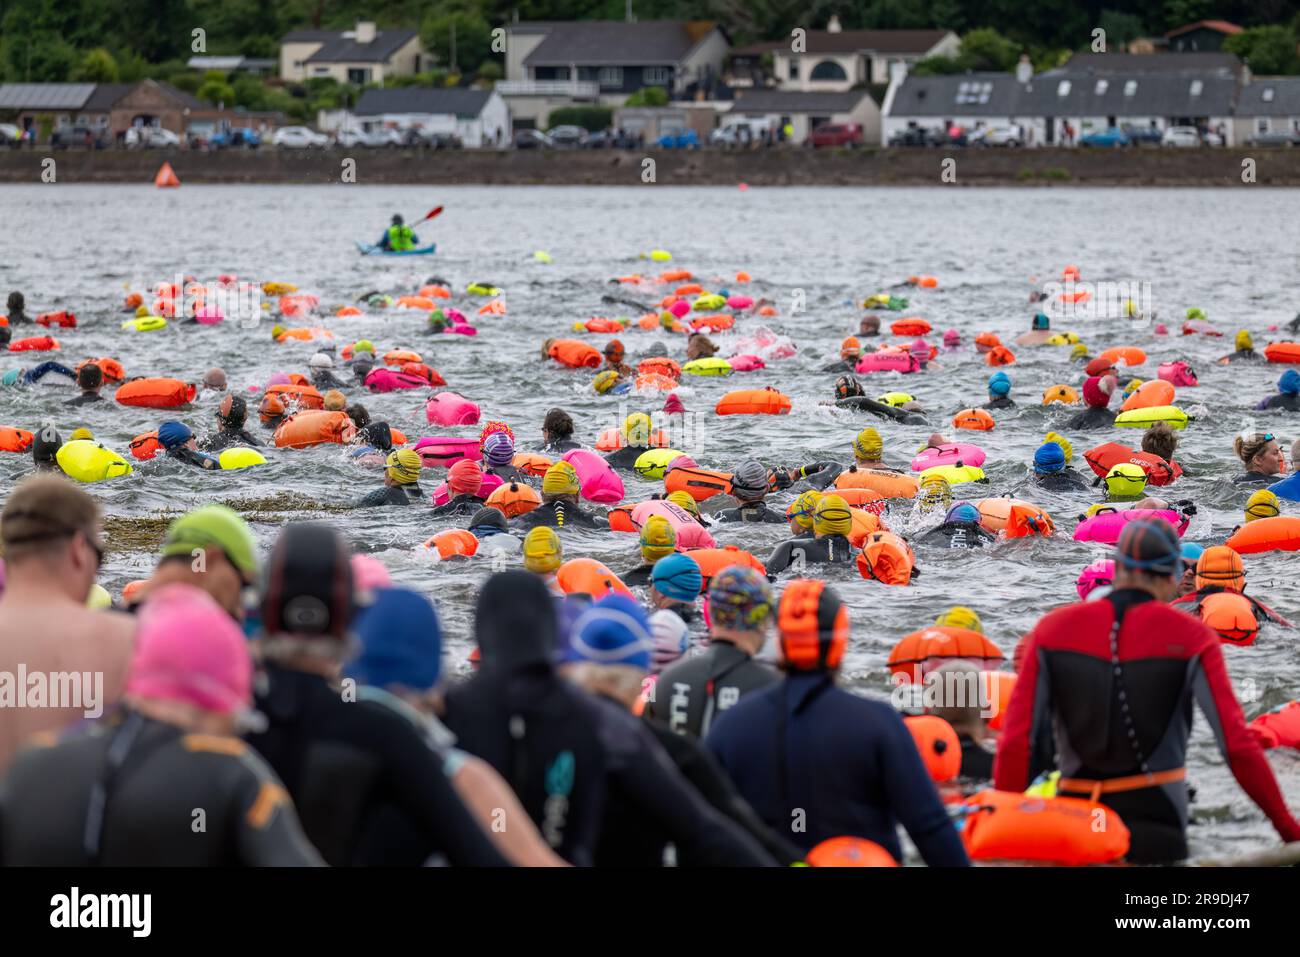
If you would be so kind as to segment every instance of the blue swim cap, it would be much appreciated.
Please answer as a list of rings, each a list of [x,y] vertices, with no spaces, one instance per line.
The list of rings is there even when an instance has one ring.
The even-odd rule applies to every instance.
[[[978,523],[980,519],[980,513],[976,506],[966,502],[961,502],[949,509],[945,519],[945,523],[961,522],[966,523]]]
[[[1281,393],[1294,395],[1300,392],[1300,373],[1293,369],[1289,369],[1283,373],[1278,382],[1278,388]]]
[[[1035,471],[1040,474],[1054,473],[1064,469],[1066,463],[1064,451],[1057,442],[1048,442],[1039,447],[1034,456],[1034,463]]]
[[[703,577],[700,567],[694,559],[683,553],[673,553],[662,558],[655,563],[652,573],[652,583],[655,589],[669,599],[686,602],[693,602],[700,594],[703,584]]]
[[[1198,561],[1200,557],[1205,550],[1204,546],[1193,542],[1183,542],[1180,551],[1183,562],[1194,566]]]
[[[629,665],[649,672],[651,666],[651,652],[653,641],[647,617],[639,604],[627,596],[615,593],[596,602],[579,616],[573,625],[564,659],[571,662],[590,662],[602,665]]]
[[[418,691],[426,691],[437,685],[441,669],[442,640],[440,624],[435,608],[427,598],[411,589],[391,588],[374,589],[372,603],[360,609],[353,619],[353,627],[361,646],[360,655],[344,670],[360,683],[380,688],[399,685]]]
[[[193,437],[192,430],[181,422],[172,419],[161,424],[158,430],[158,440],[163,447],[168,450],[181,447]]]
[[[1006,396],[1011,391],[1011,381],[1009,377],[1005,372],[999,371],[990,376],[988,383],[988,389],[991,394],[1002,396]]]
[[[1034,315],[1032,322],[1032,329],[1037,330],[1046,330],[1050,328],[1050,322],[1049,317],[1045,314],[1040,312]]]

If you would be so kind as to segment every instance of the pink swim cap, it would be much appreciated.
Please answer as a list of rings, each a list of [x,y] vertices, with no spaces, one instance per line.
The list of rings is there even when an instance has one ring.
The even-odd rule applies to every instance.
[[[382,561],[370,555],[357,553],[352,555],[350,562],[355,587],[359,590],[370,591],[374,589],[392,587],[392,581],[389,571]]]
[[[665,469],[665,473],[675,468],[693,468],[698,467],[698,463],[688,455],[683,454],[670,461]]]
[[[667,414],[685,413],[684,405],[675,392],[669,394],[666,399],[663,411]]]
[[[1083,569],[1076,581],[1076,588],[1081,600],[1086,598],[1095,588],[1111,585],[1114,579],[1115,563],[1113,559],[1098,559]]]
[[[282,372],[278,372],[271,375],[267,383],[267,387],[278,385],[287,385],[292,383],[287,373]]]
[[[128,695],[188,703],[210,712],[227,715],[252,705],[252,666],[246,639],[236,622],[203,590],[189,585],[172,584],[151,592],[139,612],[137,635],[125,689]]]
[[[1168,335],[1168,330],[1165,324],[1159,323],[1154,328],[1153,333],[1156,335]]]
[[[909,345],[908,349],[909,353],[915,356],[928,359],[931,351],[930,345],[923,339],[916,339]]]
[[[946,343],[956,343],[960,341],[960,334],[955,328],[946,330],[943,334],[943,341]]]

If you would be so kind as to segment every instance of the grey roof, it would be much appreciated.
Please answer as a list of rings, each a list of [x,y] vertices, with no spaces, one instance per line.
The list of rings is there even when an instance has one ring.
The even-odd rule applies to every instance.
[[[677,64],[709,33],[717,27],[714,23],[701,21],[574,21],[554,24],[545,37],[524,60],[524,66],[607,65],[647,65]]]
[[[106,112],[112,109],[119,100],[137,87],[137,83],[126,83],[108,84],[102,83],[96,85],[92,94],[81,108],[86,111],[101,111]]]
[[[367,43],[360,43],[352,36],[336,33],[324,42],[323,46],[306,58],[306,63],[384,62],[417,35],[417,31],[410,29],[390,29],[377,31],[374,41]]]
[[[1013,116],[1021,112],[1023,88],[1011,74],[990,72],[950,75],[920,76],[909,74],[895,92],[891,108],[891,116],[943,117],[962,116]]]
[[[370,116],[390,114],[429,114],[436,115],[453,114],[464,119],[478,116],[492,96],[492,91],[468,88],[442,88],[406,87],[385,89],[368,89],[363,92],[353,112],[357,116]]]
[[[211,105],[184,91],[168,83],[158,82],[157,84],[168,96],[182,105],[191,109],[210,109]]]
[[[87,83],[35,83],[31,84],[0,84],[0,109],[53,109],[80,110],[94,92],[95,84]]]
[[[1047,73],[1089,71],[1097,73],[1184,73],[1193,72],[1207,74],[1217,71],[1234,74],[1242,69],[1242,62],[1235,54],[1224,52],[1176,52],[1145,54],[1089,53],[1073,53],[1063,66]]]
[[[1237,103],[1236,114],[1243,116],[1300,116],[1300,77],[1287,76],[1285,77],[1255,77],[1251,83],[1242,88]]]
[[[864,98],[871,98],[866,90],[853,90],[842,92],[812,92],[769,90],[749,90],[738,96],[733,107],[734,112],[751,113],[755,112],[788,114],[795,113],[848,113],[857,107]]]

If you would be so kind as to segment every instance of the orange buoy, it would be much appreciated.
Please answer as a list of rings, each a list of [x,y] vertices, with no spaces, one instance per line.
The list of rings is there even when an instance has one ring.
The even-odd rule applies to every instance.
[[[556,584],[566,594],[586,594],[597,600],[615,591],[628,597],[634,597],[622,580],[605,565],[594,559],[584,557],[572,559],[563,563],[556,572]]]
[[[1143,383],[1123,401],[1122,411],[1160,407],[1172,405],[1175,398],[1175,388],[1173,384],[1163,379],[1154,379]]]
[[[1016,673],[1000,671],[982,671],[981,676],[984,683],[984,698],[982,703],[988,703],[991,713],[987,726],[992,730],[1000,731],[1003,726],[1017,679]]]
[[[518,452],[513,456],[512,465],[521,471],[534,476],[544,476],[545,472],[554,464],[552,460],[538,453]]]
[[[883,470],[860,468],[855,465],[839,473],[834,484],[837,492],[855,489],[867,489],[884,498],[914,499],[919,491],[919,483],[917,479],[909,475]]]
[[[287,383],[268,387],[265,391],[265,396],[276,396],[287,405],[294,404],[300,409],[309,410],[319,410],[324,408],[324,397],[315,387],[309,384]]]
[[[176,379],[168,378],[140,378],[126,382],[117,389],[114,398],[120,404],[139,407],[158,408],[173,408],[185,405],[193,400],[197,391],[196,386]]]
[[[516,517],[539,507],[542,503],[539,493],[532,486],[515,482],[511,482],[499,486],[491,492],[485,502],[485,506],[497,508],[508,518]]]
[[[995,423],[991,414],[986,409],[965,409],[958,413],[952,421],[954,428],[985,431],[994,429]]]
[[[297,413],[283,420],[274,432],[273,441],[277,448],[305,448],[326,443],[345,444],[357,433],[355,425],[345,412],[335,411],[310,410]]]
[[[862,577],[869,580],[876,580],[888,585],[908,585],[916,561],[911,547],[901,538],[889,531],[878,531],[869,535],[857,557],[856,564]]]
[[[701,594],[707,592],[711,579],[725,569],[735,566],[747,566],[766,576],[766,566],[751,553],[731,544],[722,547],[695,549],[689,550],[690,557],[696,561],[700,568],[703,576]]]
[[[1259,632],[1259,623],[1250,601],[1242,594],[1231,590],[1208,595],[1200,604],[1200,613],[1202,621],[1219,635],[1224,642],[1235,645],[1248,646],[1253,644]]]
[[[420,354],[410,350],[400,349],[386,351],[382,357],[384,364],[388,366],[395,366],[400,367],[408,363],[420,363],[423,361]]]
[[[982,668],[995,666],[1005,658],[1001,650],[985,636],[973,630],[952,626],[933,626],[910,633],[899,640],[891,651],[887,663],[891,674],[899,675],[906,682],[918,682],[926,673],[945,661],[966,660]]]
[[[478,538],[466,529],[450,529],[437,533],[424,542],[424,548],[432,550],[436,550],[441,560],[446,560],[456,557],[468,557],[476,554],[478,547]]]
[[[722,332],[733,328],[735,320],[731,314],[713,314],[694,318],[690,322],[691,328],[696,331]]]
[[[866,839],[849,836],[838,836],[821,842],[806,854],[805,864],[815,867],[896,867],[900,866],[890,853],[879,845]]]
[[[776,415],[789,414],[792,406],[792,399],[771,386],[758,390],[740,390],[727,393],[716,403],[715,412],[719,415],[740,415],[755,414]]]
[[[1143,349],[1132,346],[1119,346],[1105,349],[1096,357],[1106,359],[1116,364],[1122,362],[1128,366],[1140,365],[1146,362],[1147,356]]]
[[[179,178],[169,163],[165,161],[156,173],[154,180],[154,185],[159,188],[175,188],[181,185]]]
[[[935,715],[905,716],[904,721],[931,778],[936,783],[945,783],[955,780],[960,773],[962,756],[960,742],[955,731],[947,721]]]
[[[338,317],[358,317],[363,315],[362,310],[354,306],[344,306],[337,309],[335,315]]]
[[[1014,792],[987,789],[970,796],[964,805],[969,810],[959,834],[971,860],[1027,860],[1073,865],[1099,864],[1117,860],[1128,852],[1131,833],[1118,815],[1105,805],[1074,797],[1038,798]]]
[[[638,363],[637,372],[643,374],[658,374],[673,379],[680,379],[682,375],[682,368],[676,361],[666,357],[653,357],[645,359]]]
[[[664,482],[666,492],[684,491],[699,503],[719,494],[731,494],[731,473],[708,470],[696,467],[678,467],[665,471]]]
[[[162,445],[158,438],[158,431],[154,430],[135,437],[129,444],[129,450],[132,456],[139,460],[146,461],[151,459],[164,450]]]
[[[31,351],[54,351],[62,349],[58,340],[50,336],[37,336],[14,340],[10,343],[8,348],[10,352]]]
[[[986,364],[990,366],[1003,366],[1013,364],[1017,361],[1013,351],[1002,345],[998,345],[989,350],[986,354]]]
[[[0,451],[19,453],[27,451],[34,442],[34,434],[24,429],[12,427],[0,427]]]
[[[743,284],[751,281],[751,275],[745,271],[738,271],[735,276],[735,282],[738,284]]]
[[[433,284],[429,284],[421,287],[418,291],[418,296],[428,298],[450,299],[451,295],[450,290],[444,286]]]
[[[891,331],[894,335],[907,336],[919,336],[928,335],[932,330],[931,324],[923,318],[917,317],[908,317],[893,322],[890,327]]]

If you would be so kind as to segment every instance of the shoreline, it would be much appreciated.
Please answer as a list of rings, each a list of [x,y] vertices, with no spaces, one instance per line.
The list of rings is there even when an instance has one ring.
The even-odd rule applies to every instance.
[[[42,183],[47,159],[54,159],[55,183],[151,183],[162,162],[169,162],[183,183],[201,184],[550,185],[615,186],[643,185],[716,186],[1010,186],[1167,187],[1300,186],[1300,149],[1273,148],[1245,149],[954,149],[910,148],[838,150],[774,149],[759,151],[462,150],[430,151],[417,149],[296,151],[263,149],[208,152],[182,150],[0,150],[0,184]],[[653,160],[653,184],[643,180],[647,160]],[[1255,182],[1243,182],[1243,174],[1252,164]],[[353,179],[345,179],[351,159]],[[945,160],[952,159],[945,179]]]

